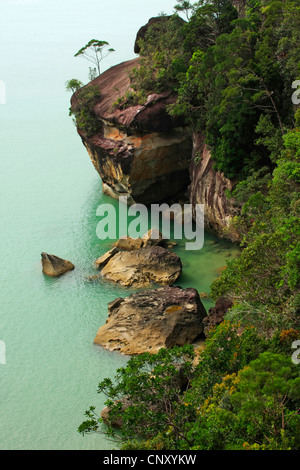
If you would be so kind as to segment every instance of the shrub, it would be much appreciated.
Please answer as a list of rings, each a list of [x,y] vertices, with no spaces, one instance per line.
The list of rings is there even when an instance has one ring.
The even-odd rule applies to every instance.
[[[74,120],[77,127],[89,137],[98,133],[102,126],[100,122],[95,115],[94,110],[94,106],[98,103],[101,98],[101,93],[97,85],[88,85],[84,87],[79,89],[74,95],[74,102],[73,106],[69,109],[69,114],[74,116]]]

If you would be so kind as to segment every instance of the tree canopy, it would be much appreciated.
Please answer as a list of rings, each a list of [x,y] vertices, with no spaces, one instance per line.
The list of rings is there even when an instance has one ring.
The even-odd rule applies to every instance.
[[[91,39],[91,40],[76,53],[75,53],[74,57],[78,57],[81,56],[96,66],[96,70],[99,76],[101,72],[100,65],[101,63],[110,53],[116,51],[112,48],[109,48],[109,43],[103,40]],[[91,78],[96,78],[93,74],[93,69],[92,71],[90,67],[90,74],[92,74]]]

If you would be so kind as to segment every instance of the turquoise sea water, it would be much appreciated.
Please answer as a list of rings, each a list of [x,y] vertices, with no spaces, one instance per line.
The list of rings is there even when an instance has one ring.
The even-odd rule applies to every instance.
[[[6,85],[6,105],[0,105],[0,218],[1,261],[0,278],[0,339],[6,344],[6,364],[0,364],[0,449],[112,449],[114,445],[97,434],[83,438],[77,432],[77,428],[84,418],[84,411],[92,404],[100,410],[105,400],[96,393],[98,382],[105,377],[114,375],[115,369],[125,364],[128,358],[93,345],[94,336],[107,317],[107,303],[119,296],[129,295],[130,291],[107,283],[92,283],[87,281],[88,276],[95,274],[93,261],[110,247],[109,241],[101,242],[96,234],[98,204],[112,201],[101,193],[101,181],[96,173],[68,115],[69,98],[64,89],[64,81],[75,76],[84,81],[87,65],[73,59],[72,54],[87,40],[95,36],[97,31],[117,49],[115,42],[119,41],[120,51],[113,63],[132,58],[131,47],[138,27],[161,10],[171,8],[173,2],[145,2],[142,10],[138,1],[126,2],[128,10],[122,9],[121,2],[112,1],[105,14],[100,14],[101,1],[1,1],[0,40],[1,65],[0,78]],[[209,290],[209,285],[229,257],[235,255],[237,249],[229,243],[218,241],[214,236],[206,234],[204,248],[198,252],[185,252],[183,242],[174,249],[182,257],[184,272],[178,284],[184,287],[196,287],[200,292]],[[42,273],[40,255],[43,250],[73,261],[75,270],[57,279],[46,278]],[[126,24],[121,33],[114,23],[113,32],[109,22],[118,19]],[[100,16],[90,14],[97,6]],[[211,301],[204,299],[206,308],[211,307]],[[138,10],[137,16],[130,13],[130,8]]]

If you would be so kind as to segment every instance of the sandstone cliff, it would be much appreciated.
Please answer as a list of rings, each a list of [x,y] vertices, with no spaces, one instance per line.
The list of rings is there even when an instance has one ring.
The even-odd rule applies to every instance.
[[[239,240],[239,236],[232,224],[232,219],[237,213],[237,209],[235,208],[233,199],[227,198],[226,191],[231,191],[233,187],[233,183],[221,173],[215,170],[209,149],[205,143],[204,137],[196,133],[193,135],[193,154],[190,166],[190,176],[191,182],[189,190],[190,203],[194,206],[197,204],[204,204],[205,227],[210,229],[222,237],[227,238],[235,242]]]
[[[181,119],[172,117],[167,113],[166,106],[174,102],[176,97],[167,92],[149,95],[145,103],[126,107],[116,105],[117,101],[130,90],[130,72],[139,65],[139,57],[117,65],[104,72],[89,84],[98,87],[101,93],[100,101],[94,107],[93,112],[102,128],[97,134],[89,137],[78,128],[78,132],[95,168],[102,179],[103,192],[115,198],[126,195],[130,204],[134,202],[148,204],[176,200],[178,196],[189,188],[190,202],[193,206],[204,203],[206,228],[211,229],[220,236],[238,242],[238,235],[230,223],[236,212],[233,201],[227,198],[226,192],[232,189],[233,183],[213,168],[213,163],[209,150],[204,142],[204,137],[197,134],[191,135]],[[138,32],[135,48],[138,52],[138,38],[143,36],[151,21],[158,21],[154,18]],[[71,102],[73,106],[76,99],[74,94]]]
[[[166,111],[166,105],[172,103],[175,98],[166,93],[149,95],[146,103],[122,109],[114,106],[118,99],[123,96],[130,88],[129,72],[138,65],[139,59],[133,59],[110,68],[90,83],[97,86],[101,92],[101,99],[94,109],[95,116],[103,124],[100,133],[88,138],[82,131],[77,130],[103,183],[103,191],[113,197],[128,196],[130,202],[150,203],[163,201],[175,196],[187,187],[189,181],[188,168],[191,152],[192,144],[190,136],[180,120],[171,118]]]

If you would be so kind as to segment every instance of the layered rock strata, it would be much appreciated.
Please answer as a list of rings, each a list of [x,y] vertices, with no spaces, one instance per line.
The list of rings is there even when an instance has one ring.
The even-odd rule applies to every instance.
[[[193,155],[190,167],[190,175],[191,183],[189,189],[190,202],[194,208],[197,204],[204,204],[204,215],[206,228],[216,232],[219,236],[229,239],[234,242],[239,241],[239,235],[232,225],[233,217],[239,213],[234,204],[234,200],[227,197],[227,193],[233,189],[234,183],[223,175],[222,173],[214,169],[214,163],[211,157],[211,154],[206,144],[203,136],[195,133],[193,137]]]
[[[98,86],[101,93],[101,98],[92,111],[101,125],[101,131],[89,138],[78,128],[78,132],[103,183],[103,192],[113,197],[128,196],[128,203],[139,202],[145,204],[167,200],[184,190],[189,183],[188,167],[192,148],[191,138],[181,120],[171,118],[167,112],[166,106],[174,102],[175,98],[168,92],[149,95],[145,103],[124,108],[117,105],[118,98],[122,98],[130,89],[130,80],[129,75],[133,68],[139,66],[139,59],[134,59],[115,66],[106,71],[88,85]],[[76,93],[72,98],[72,107],[76,103]]]

